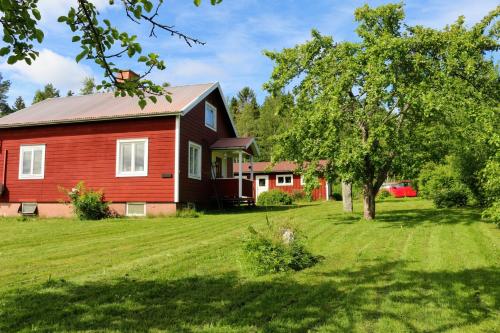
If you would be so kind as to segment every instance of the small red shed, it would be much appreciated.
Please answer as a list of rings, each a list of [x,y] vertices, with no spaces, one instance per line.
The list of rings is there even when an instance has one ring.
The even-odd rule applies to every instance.
[[[288,193],[303,192],[305,184],[302,176],[297,173],[298,167],[296,163],[288,161],[282,161],[277,163],[265,162],[243,163],[242,168],[242,174],[249,179],[253,179],[253,196],[256,198],[263,192],[274,189],[281,190]],[[332,187],[330,183],[325,178],[320,176],[318,180],[320,185],[317,189],[313,190],[312,197],[313,200],[329,200],[331,195]],[[239,169],[237,163],[233,166],[236,175]],[[326,160],[320,160],[320,166],[326,166]]]

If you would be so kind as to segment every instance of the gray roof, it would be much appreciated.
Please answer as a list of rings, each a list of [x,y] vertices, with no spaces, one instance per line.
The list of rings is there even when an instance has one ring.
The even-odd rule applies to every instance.
[[[137,97],[115,97],[113,93],[98,93],[90,95],[55,98],[48,99],[21,110],[0,118],[0,128],[17,127],[94,121],[112,119],[120,119],[181,114],[185,114],[216,88],[219,88],[222,97],[225,102],[222,92],[218,83],[192,85],[168,87],[166,90],[171,93],[172,100],[171,104],[163,97],[158,97],[157,104],[149,101],[144,109],[139,108]]]

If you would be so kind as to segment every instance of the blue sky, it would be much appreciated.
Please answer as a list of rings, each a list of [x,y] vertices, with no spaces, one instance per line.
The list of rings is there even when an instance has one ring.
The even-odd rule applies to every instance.
[[[204,0],[201,7],[195,7],[190,0],[166,0],[160,13],[163,22],[174,25],[178,29],[206,42],[205,46],[188,47],[184,42],[165,33],[159,33],[157,38],[149,39],[149,28],[146,24],[140,26],[129,21],[123,17],[119,0],[115,6],[109,6],[108,0],[93,0],[103,14],[111,18],[120,28],[137,34],[143,45],[143,52],[158,52],[166,62],[167,70],[152,73],[151,78],[159,82],[168,82],[173,85],[211,82],[220,81],[226,96],[231,96],[244,86],[249,86],[255,90],[261,102],[265,95],[261,85],[269,78],[273,63],[262,54],[263,49],[278,50],[303,42],[309,38],[311,29],[316,27],[322,34],[332,35],[335,40],[350,40],[355,39],[353,13],[354,9],[366,3],[375,6],[391,1],[291,0],[225,0],[218,6],[209,6],[209,0]],[[102,71],[90,62],[74,63],[74,57],[78,52],[78,45],[71,42],[71,34],[65,25],[57,23],[57,17],[66,13],[73,0],[40,0],[42,15],[41,25],[46,33],[44,44],[38,46],[41,56],[31,67],[23,64],[8,65],[0,58],[0,71],[5,78],[13,81],[8,101],[13,102],[17,96],[22,96],[30,104],[36,89],[51,81],[64,95],[69,88],[77,92],[84,77],[91,76],[102,80]],[[428,0],[422,1],[412,0],[404,2],[408,24],[421,24],[438,28],[452,22],[460,15],[465,15],[468,24],[476,23],[499,3],[494,0]],[[121,67],[142,70],[137,64],[124,58],[117,62]]]

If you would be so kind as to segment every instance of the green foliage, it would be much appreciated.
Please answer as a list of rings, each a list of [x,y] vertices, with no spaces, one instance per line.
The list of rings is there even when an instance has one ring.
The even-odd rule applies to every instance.
[[[2,75],[0,72],[0,116],[3,116],[12,112],[12,108],[8,105],[7,100],[8,96],[7,95],[9,91],[11,83],[9,80],[4,80]]]
[[[286,224],[277,227],[269,222],[266,229],[259,231],[250,226],[248,235],[244,238],[243,248],[245,257],[253,270],[259,274],[277,273],[291,271],[299,271],[313,266],[319,261],[319,257],[312,255],[306,248],[304,244],[304,236],[295,228]],[[283,235],[287,232],[293,234],[293,240],[285,241]]]
[[[280,190],[274,189],[262,193],[258,196],[257,200],[257,204],[263,206],[270,206],[291,205],[293,201],[292,197],[287,193]]]
[[[83,181],[80,181],[68,194],[69,197],[73,206],[74,211],[77,217],[82,220],[99,220],[110,216],[110,213],[108,203],[104,201],[104,194],[100,191],[94,191],[91,189],[87,189]]]
[[[500,162],[498,156],[495,158],[491,159],[486,166],[482,172],[483,180],[482,184],[484,189],[488,207],[484,210],[483,214],[483,218],[497,224],[500,227]]]
[[[484,210],[482,214],[482,218],[488,221],[490,221],[494,223],[499,227],[500,227],[500,200],[496,200],[498,201],[493,202],[489,207]]]
[[[365,5],[354,13],[358,24],[356,41],[337,42],[313,29],[311,41],[279,52],[265,52],[275,65],[272,75],[265,87],[271,93],[292,90],[296,104],[289,112],[290,128],[277,138],[279,149],[275,151],[276,158],[299,161],[315,161],[326,158],[335,168],[329,179],[337,176],[346,181],[361,184],[366,201],[365,218],[370,219],[375,216],[375,196],[388,174],[416,174],[420,166],[431,156],[425,128],[438,124],[444,129],[452,128],[449,124],[459,123],[458,116],[467,113],[482,117],[483,111],[498,106],[500,85],[499,75],[491,58],[484,55],[499,50],[498,35],[495,22],[500,13],[500,7],[494,10],[479,23],[469,29],[461,17],[453,24],[441,30],[404,24],[403,4],[390,4],[374,8]],[[439,131],[433,129],[430,134],[438,137]]]
[[[201,216],[202,214],[202,213],[193,208],[183,208],[176,211],[176,215],[174,215],[178,218],[197,218]]]
[[[92,77],[86,77],[82,82],[82,86],[83,86],[80,90],[80,94],[83,95],[89,95],[94,93],[95,91],[96,84],[95,83],[95,79]]]
[[[291,194],[290,195],[293,201],[294,202],[303,200],[307,197],[305,192],[301,190],[293,190]]]
[[[392,195],[388,192],[390,191],[384,190],[380,190],[377,195],[377,199],[382,200],[384,200],[388,198],[392,198]]]
[[[437,165],[433,163],[428,163],[422,170],[418,181],[419,195],[425,198],[432,199],[437,208],[461,207],[466,206],[471,195],[470,190],[462,182],[456,168],[452,162],[451,158],[447,158],[447,164]]]
[[[334,201],[342,201],[342,194],[337,192],[335,192],[331,195]]]
[[[138,96],[141,109],[145,106],[147,98],[154,103],[156,99],[155,95],[164,96],[167,100],[171,98],[161,86],[145,78],[153,69],[160,70],[165,69],[165,64],[156,53],[143,54],[142,46],[137,40],[137,35],[118,30],[106,16],[99,13],[93,1],[77,1],[69,10],[67,14],[58,18],[58,22],[66,25],[72,33],[71,41],[80,45],[80,51],[75,58],[77,63],[83,60],[92,61],[103,70],[105,79],[96,88],[105,90],[114,88],[116,96]],[[0,49],[0,57],[8,56],[7,63],[13,64],[22,60],[29,65],[40,55],[33,43],[41,44],[44,39],[44,32],[38,27],[41,17],[38,0],[1,0],[0,4],[1,22],[3,29],[3,41],[6,45]],[[144,23],[150,26],[150,37],[156,37],[159,30],[182,39],[190,46],[205,43],[176,30],[170,25],[158,21],[163,0],[134,0],[120,1],[118,5],[112,0],[108,0],[110,5],[122,6],[121,17],[138,24]],[[120,59],[125,55],[135,60],[137,64],[144,67],[144,74],[134,80],[120,81],[119,76],[120,66],[114,62]],[[217,5],[222,0],[210,0],[211,5]],[[199,6],[202,0],[195,0],[194,5]]]
[[[59,90],[54,87],[53,84],[49,83],[44,86],[43,90],[37,90],[35,93],[34,98],[32,104],[34,104],[42,101],[46,99],[51,98],[60,97],[60,93]]]
[[[15,101],[14,103],[13,110],[17,111],[22,109],[26,108],[26,105],[23,98],[20,96],[18,96]]]

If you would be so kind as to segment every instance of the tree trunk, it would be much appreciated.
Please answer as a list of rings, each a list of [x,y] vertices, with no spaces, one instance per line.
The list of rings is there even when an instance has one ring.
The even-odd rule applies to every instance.
[[[342,194],[343,208],[344,212],[351,212],[353,211],[352,192],[352,183],[347,183],[343,181],[342,182]]]
[[[363,191],[364,213],[364,219],[368,220],[372,220],[375,219],[375,189],[374,189],[372,184],[365,184],[363,187]]]

